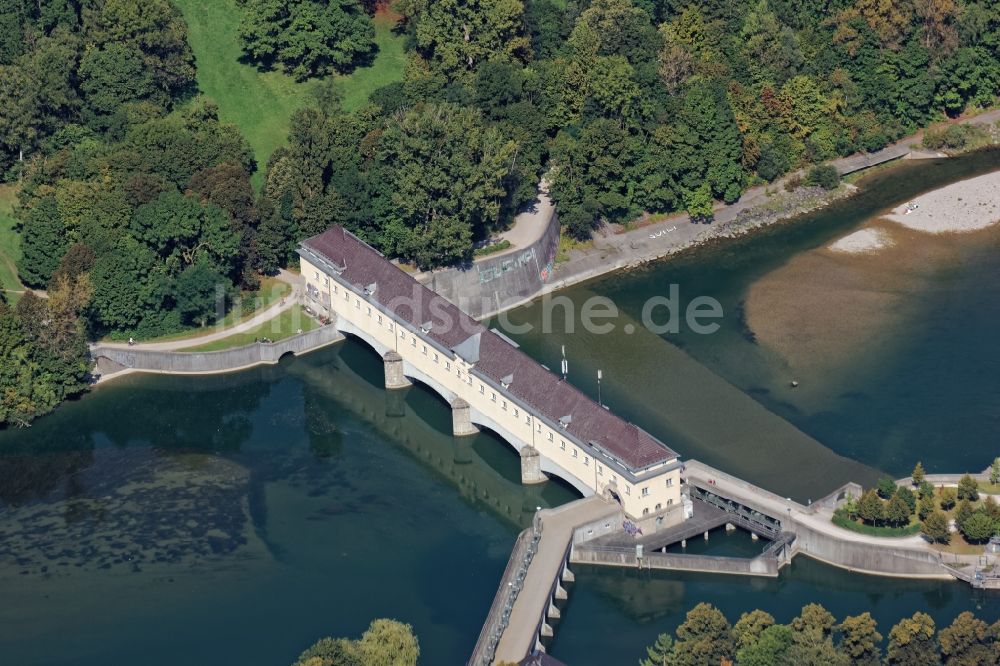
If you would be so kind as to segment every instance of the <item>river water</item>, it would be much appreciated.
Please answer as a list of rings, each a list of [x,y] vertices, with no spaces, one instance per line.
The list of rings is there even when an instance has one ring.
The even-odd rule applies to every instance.
[[[576,496],[556,480],[540,487],[521,488],[514,451],[488,433],[458,441],[451,437],[449,407],[420,386],[390,395],[381,389],[381,359],[358,343],[349,342],[287,363],[223,377],[129,377],[99,388],[24,431],[0,431],[0,664],[286,664],[321,635],[359,635],[374,617],[392,617],[414,624],[426,665],[462,664],[473,646],[515,536],[538,506],[555,506]],[[568,291],[573,302],[596,293],[614,298],[627,321],[638,321],[644,297],[666,284],[677,283],[685,300],[704,293],[718,298],[727,314],[717,336],[548,334],[515,335],[529,353],[555,368],[565,343],[573,382],[596,394],[595,369],[603,368],[602,400],[682,451],[789,494],[813,499],[849,478],[869,479],[879,468],[902,474],[919,455],[929,469],[981,468],[989,461],[998,403],[992,352],[985,338],[997,323],[993,283],[995,252],[971,252],[932,301],[949,311],[905,336],[900,352],[876,365],[865,358],[863,397],[835,395],[820,413],[780,389],[783,371],[774,355],[753,342],[739,313],[749,286],[791,257],[834,239],[874,212],[928,188],[1000,166],[996,153],[939,163],[923,163],[876,175],[852,201],[755,237]],[[819,601],[839,616],[871,609],[884,629],[919,608],[945,623],[967,608],[990,620],[1000,617],[998,602],[961,584],[870,579],[800,559],[776,581],[581,569],[552,650],[572,665],[634,663],[655,634],[673,628],[697,601],[711,601],[730,614],[761,606],[788,620],[806,602]],[[720,534],[692,547],[751,553],[757,544]],[[513,312],[511,321],[531,322],[535,310]]]

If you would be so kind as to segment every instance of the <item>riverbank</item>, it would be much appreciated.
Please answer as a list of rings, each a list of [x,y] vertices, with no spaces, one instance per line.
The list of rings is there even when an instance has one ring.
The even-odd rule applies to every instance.
[[[482,320],[529,303],[540,297],[611,273],[637,267],[718,240],[738,238],[759,229],[790,220],[825,207],[838,200],[854,195],[858,190],[853,183],[844,182],[837,189],[828,192],[819,188],[799,187],[791,192],[784,191],[786,183],[802,179],[805,174],[800,171],[789,174],[773,183],[750,188],[733,204],[716,203],[714,222],[709,225],[692,224],[687,214],[681,213],[622,232],[611,228],[599,230],[590,246],[568,250],[568,260],[555,264],[551,276],[537,293],[514,299],[478,316]],[[922,130],[873,153],[856,154],[830,161],[842,177],[878,167],[890,168],[901,160],[918,159],[944,159],[960,156],[962,152],[942,153],[923,149],[922,142],[925,132]],[[959,122],[968,125],[985,126],[1000,122],[1000,110],[992,110]]]

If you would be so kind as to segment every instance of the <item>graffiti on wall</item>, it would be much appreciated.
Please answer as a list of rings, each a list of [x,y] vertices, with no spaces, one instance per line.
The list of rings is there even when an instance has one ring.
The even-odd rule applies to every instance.
[[[485,267],[479,266],[477,268],[479,276],[479,284],[486,284],[501,277],[506,273],[511,271],[528,265],[536,259],[535,247],[532,247],[514,257],[495,262]]]

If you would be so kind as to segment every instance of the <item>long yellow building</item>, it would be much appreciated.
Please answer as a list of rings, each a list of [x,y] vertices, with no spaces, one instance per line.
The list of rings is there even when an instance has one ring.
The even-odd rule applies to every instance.
[[[670,526],[685,519],[681,495],[681,464],[677,453],[636,425],[626,422],[519,350],[517,345],[497,331],[489,330],[384,258],[381,254],[341,227],[335,227],[302,243],[299,250],[308,303],[321,314],[328,316],[339,330],[363,340],[384,356],[387,389],[401,388],[416,379],[432,388],[452,406],[454,435],[472,435],[482,426],[493,430],[520,453],[522,483],[542,482],[554,473],[587,496],[596,493],[618,500],[626,514],[642,525]]]

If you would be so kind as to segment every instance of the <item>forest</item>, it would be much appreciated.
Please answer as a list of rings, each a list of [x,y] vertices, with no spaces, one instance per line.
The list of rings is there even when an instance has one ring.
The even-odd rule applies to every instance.
[[[534,200],[540,178],[547,179],[566,234],[582,239],[607,222],[626,223],[644,212],[688,211],[695,216],[710,215],[713,201],[735,202],[750,185],[774,180],[793,170],[858,151],[872,151],[929,123],[995,104],[1000,85],[1000,0],[530,0],[398,0],[391,5],[359,0],[238,0],[238,41],[242,66],[311,86],[309,98],[292,116],[278,150],[256,154],[241,126],[223,121],[218,103],[199,90],[198,68],[219,65],[194,59],[186,16],[169,0],[0,0],[0,175],[17,193],[13,213],[20,252],[16,267],[20,283],[51,298],[24,297],[0,306],[0,344],[5,362],[0,373],[0,423],[26,423],[86,386],[85,341],[107,335],[146,338],[213,323],[240,293],[294,260],[297,242],[334,224],[343,224],[386,254],[425,268],[469,262],[475,249]],[[345,77],[378,57],[374,12],[391,17],[406,49],[391,82],[374,89],[360,108],[345,108]],[[250,94],[238,104],[257,104]]]

